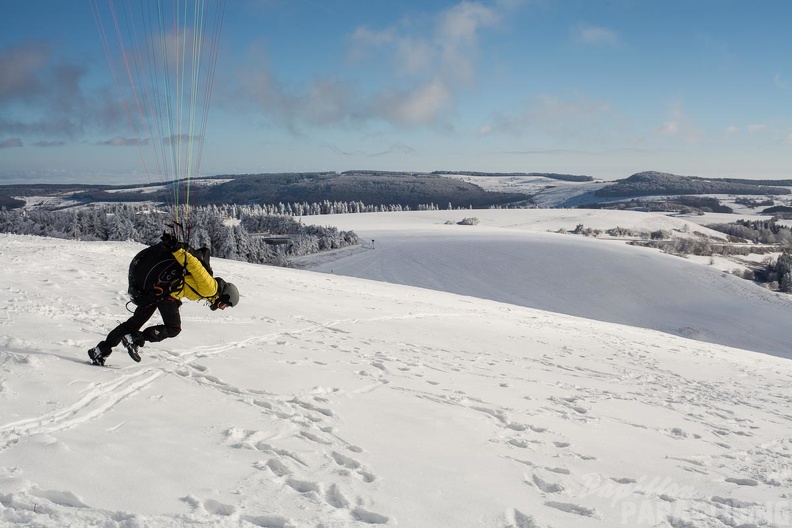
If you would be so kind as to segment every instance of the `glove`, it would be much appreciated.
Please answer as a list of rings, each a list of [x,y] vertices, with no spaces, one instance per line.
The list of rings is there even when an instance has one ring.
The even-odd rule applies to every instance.
[[[172,235],[166,232],[164,232],[161,238],[161,241],[164,247],[170,251],[173,252],[177,250],[182,247],[182,244]]]
[[[215,300],[211,303],[210,308],[211,311],[216,311],[218,308],[221,301],[221,293],[226,283],[223,278],[217,277],[215,279],[217,283],[217,296]]]

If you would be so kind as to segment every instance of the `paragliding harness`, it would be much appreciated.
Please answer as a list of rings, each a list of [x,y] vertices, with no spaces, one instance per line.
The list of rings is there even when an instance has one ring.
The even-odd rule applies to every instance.
[[[165,240],[175,240],[175,226],[172,226],[173,234],[163,233],[162,241],[141,251],[135,256],[130,264],[128,275],[128,293],[132,303],[140,307],[147,307],[169,298],[170,294],[181,290],[186,286],[199,296],[204,297],[194,290],[184,279],[187,274],[186,257],[183,263],[178,261],[167,244]],[[202,247],[196,250],[190,247],[185,243],[180,243],[179,246],[184,248],[199,260],[208,273],[213,276],[213,272],[210,265],[210,248]]]

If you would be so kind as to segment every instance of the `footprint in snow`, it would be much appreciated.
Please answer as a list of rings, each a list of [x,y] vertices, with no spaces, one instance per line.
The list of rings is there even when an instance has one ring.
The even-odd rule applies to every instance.
[[[725,481],[731,483],[736,484],[742,486],[758,486],[759,482],[757,480],[750,478],[726,478]]]
[[[313,411],[328,417],[333,417],[334,415],[333,411],[330,409],[318,406],[306,401],[302,400],[298,398],[294,398],[288,402],[296,405],[308,410]]]
[[[362,464],[353,458],[334,451],[331,454],[332,458],[336,464],[342,468],[341,471],[342,474],[347,474],[354,472],[363,482],[370,483],[376,481],[376,476],[372,473],[366,470],[362,465]]]
[[[258,462],[253,465],[258,469],[271,471],[273,474],[279,477],[283,477],[291,474],[292,472],[290,468],[282,461],[278,459],[272,458],[265,462]]]
[[[348,509],[351,504],[347,498],[341,491],[336,484],[332,484],[325,493],[324,498],[327,503],[334,507],[338,509]]]
[[[301,494],[308,494],[313,493],[321,495],[322,490],[321,488],[321,484],[316,482],[299,480],[293,478],[289,478],[286,482],[287,485],[296,491]]]
[[[558,493],[564,491],[565,489],[563,485],[545,480],[538,475],[534,473],[531,480],[535,486],[545,493]]]
[[[286,518],[279,516],[271,516],[267,515],[261,516],[256,516],[246,515],[241,517],[241,519],[255,526],[263,528],[282,528],[287,526],[291,526],[290,521]]]
[[[57,505],[75,508],[89,508],[80,498],[70,491],[65,491],[43,490],[37,487],[33,487],[30,491],[31,495],[43,499],[47,500]]]
[[[545,505],[552,508],[569,513],[585,517],[596,518],[600,517],[595,509],[571,503],[566,503],[554,501],[549,501],[544,503]]]
[[[385,524],[389,522],[389,517],[373,512],[372,512],[359,507],[352,510],[352,517],[356,520],[369,524]]]
[[[308,440],[319,444],[326,445],[331,445],[333,442],[318,435],[307,431],[302,431],[298,434],[304,438]]]
[[[539,528],[539,526],[536,522],[533,517],[525,514],[516,509],[506,511],[506,524],[503,528]]]
[[[191,506],[195,512],[203,513],[204,512],[221,516],[231,516],[236,512],[236,508],[232,505],[222,503],[212,499],[202,500],[192,494],[180,499]]]
[[[322,484],[317,482],[301,480],[290,478],[286,482],[287,485],[297,492],[308,497],[312,500],[318,501],[322,500],[331,506],[337,509],[349,509],[353,503],[344,495],[336,484],[332,484],[327,490],[324,490]],[[391,520],[387,516],[358,507],[356,507],[349,512],[354,519],[369,524],[386,524]]]

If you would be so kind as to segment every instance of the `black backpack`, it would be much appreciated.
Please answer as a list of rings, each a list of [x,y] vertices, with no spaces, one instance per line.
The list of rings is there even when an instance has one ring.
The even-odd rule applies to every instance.
[[[209,275],[213,276],[213,271],[210,265],[210,249],[204,246],[200,248],[196,249],[188,248],[188,252],[194,256],[200,261],[204,268],[209,274]]]
[[[185,268],[161,242],[143,250],[136,255],[130,264],[128,275],[129,288],[128,292],[133,303],[139,306],[147,306],[167,297],[170,293],[180,290],[184,285],[184,277],[187,272]],[[188,252],[195,256],[202,264],[209,274],[214,275],[209,263],[210,257],[210,249],[203,247],[197,250],[188,247]]]
[[[129,266],[128,279],[129,287],[128,292],[133,303],[139,306],[145,306],[154,303],[179,288],[184,275],[184,268],[175,258],[172,254],[161,242],[141,251],[134,257]]]

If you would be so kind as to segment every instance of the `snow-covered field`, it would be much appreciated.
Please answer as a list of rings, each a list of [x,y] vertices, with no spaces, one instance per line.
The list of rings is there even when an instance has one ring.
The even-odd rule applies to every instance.
[[[763,316],[788,324],[791,309],[788,299],[699,264],[610,241],[547,232],[559,219],[489,217],[485,210],[452,217],[479,216],[479,226],[446,225],[431,215],[400,218],[397,236],[391,214],[348,216],[343,222],[365,222],[354,229],[374,239],[373,247],[322,265],[335,265],[376,252],[406,267],[387,267],[400,278],[416,276],[437,281],[433,290],[324,273],[214,260],[215,273],[239,285],[243,299],[237,308],[215,313],[193,302],[182,308],[184,331],[177,338],[145,347],[140,365],[118,349],[105,369],[88,365],[85,351],[124,317],[127,263],[142,246],[131,243],[93,243],[0,235],[0,254],[6,270],[0,284],[0,527],[359,527],[372,525],[437,528],[718,527],[783,527],[792,525],[792,363],[788,358],[789,324],[761,327]],[[520,290],[533,269],[539,277],[528,290],[532,297],[557,304],[552,311],[482,298],[488,274]],[[679,320],[747,345],[745,350],[647,329],[654,315],[675,325],[674,311],[685,310]],[[578,255],[580,283],[601,284],[590,292],[568,287],[559,276],[571,270],[563,259]],[[636,313],[630,327],[603,321],[624,302]],[[557,273],[549,274],[541,259],[527,260],[531,254],[557,254]],[[603,297],[586,318],[566,315],[593,301],[594,292]],[[477,290],[461,295],[441,291],[472,280]],[[745,305],[754,316],[748,322],[729,314]],[[411,258],[400,261],[389,247],[398,242]],[[536,246],[510,253],[498,245]],[[431,266],[447,266],[445,275],[428,273]],[[497,263],[492,252],[515,260]],[[684,299],[685,305],[667,305],[671,298]],[[596,217],[581,222],[596,228]],[[384,259],[369,263],[386,268]]]
[[[340,252],[334,260],[305,263],[311,270],[434,289],[592,319],[658,330],[685,337],[792,358],[792,297],[766,290],[722,270],[729,265],[709,266],[701,263],[705,258],[689,259],[663,254],[657,250],[628,246],[624,239],[596,239],[557,232],[574,230],[577,225],[603,230],[618,227],[647,232],[663,230],[680,237],[706,237],[723,240],[723,234],[704,228],[688,219],[650,213],[599,210],[526,209],[512,210],[441,211],[303,217],[303,221],[355,231],[365,243],[365,250]],[[479,225],[456,225],[461,219],[477,217]]]

